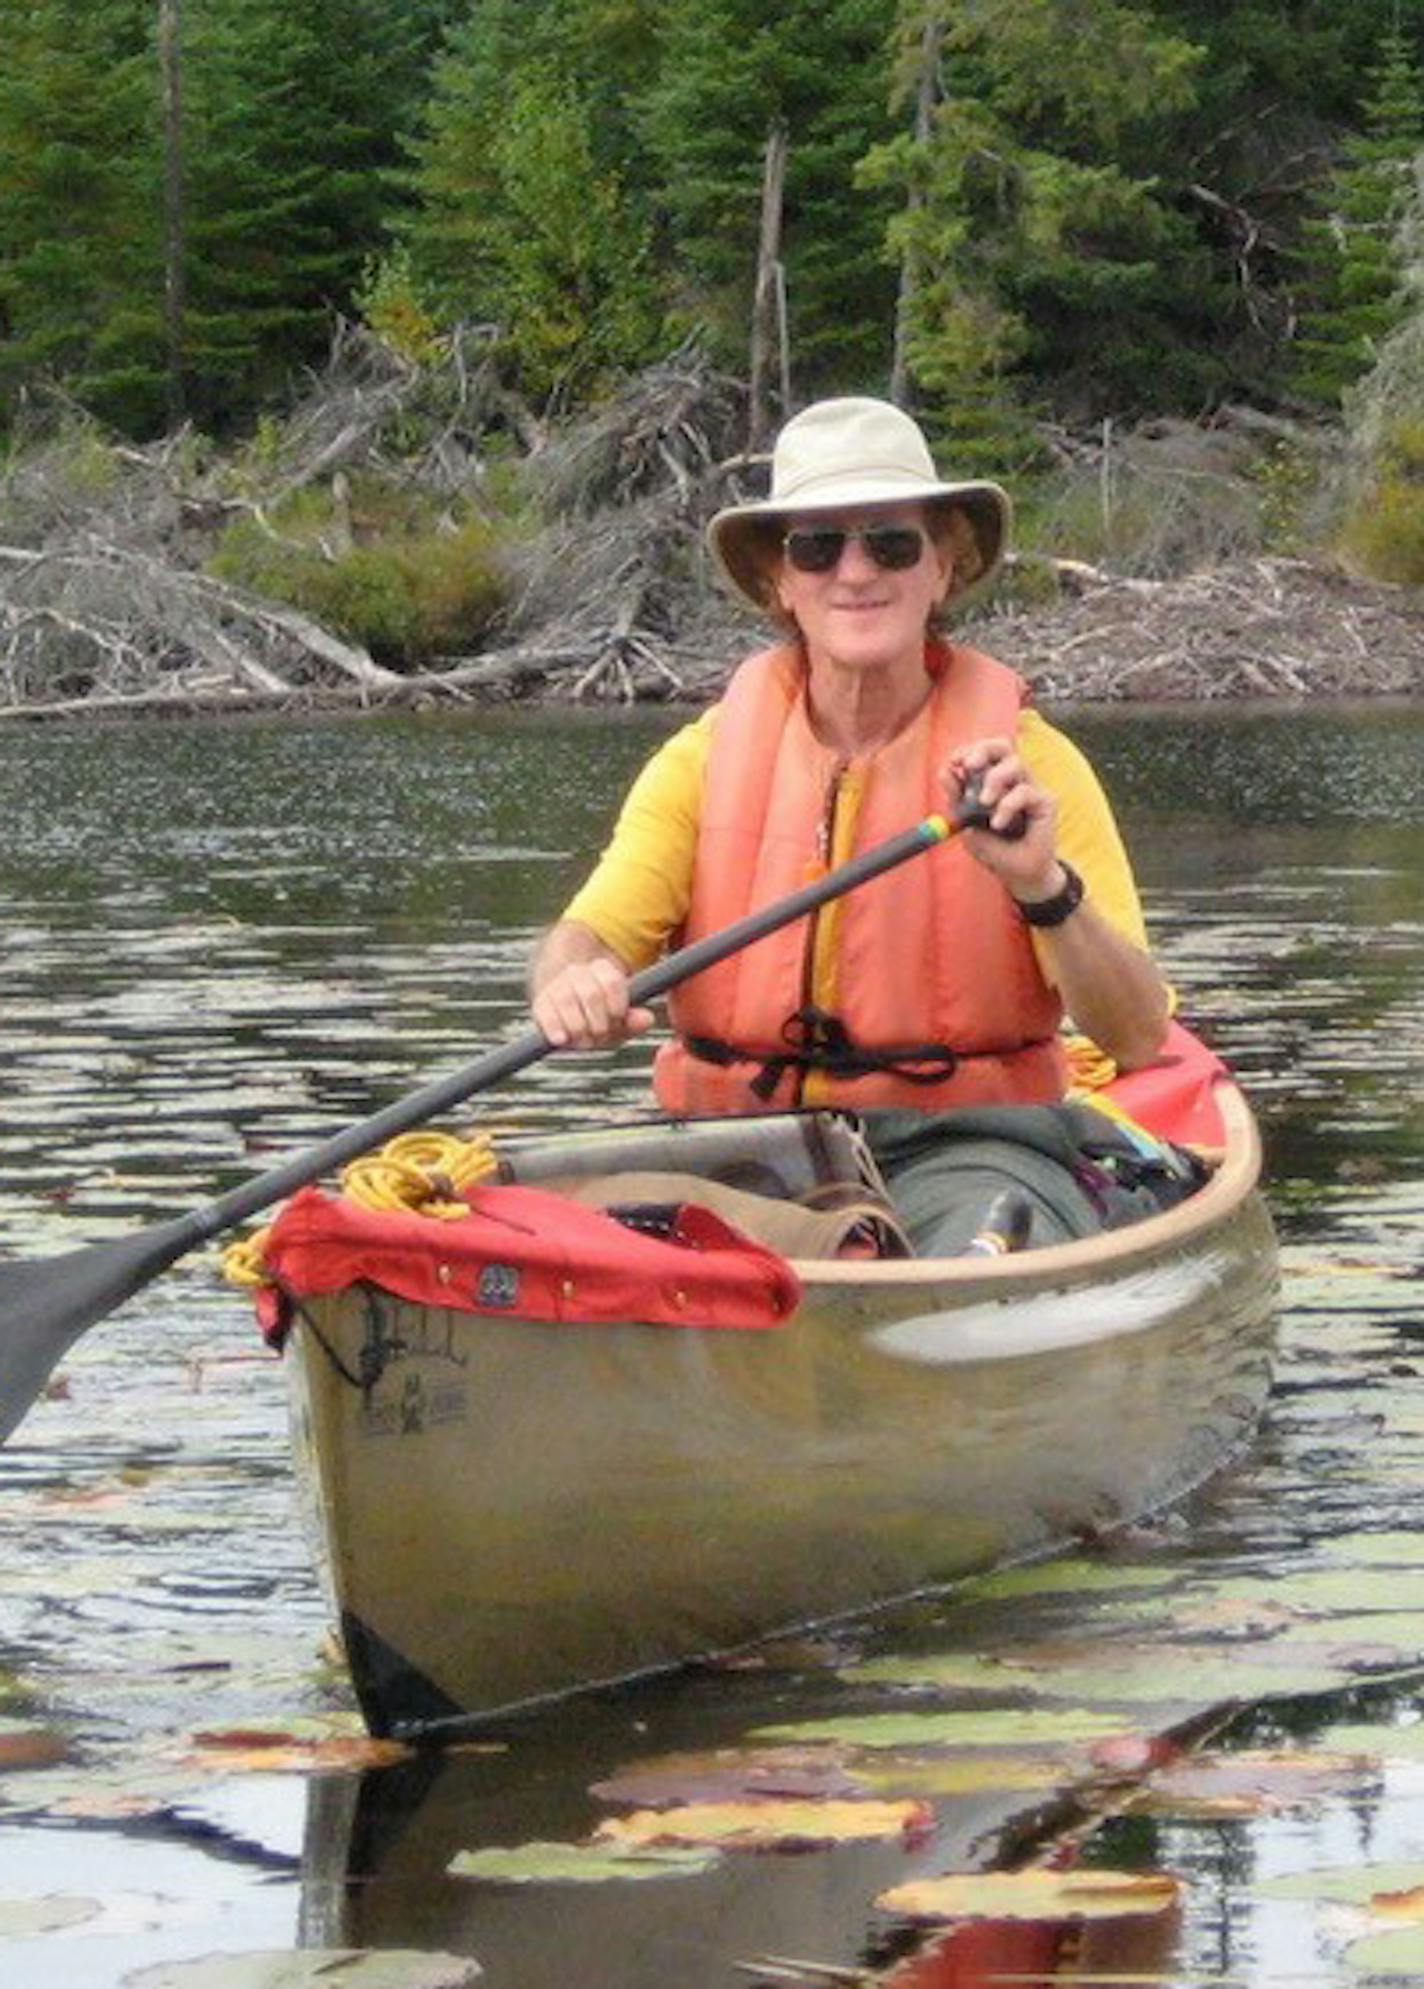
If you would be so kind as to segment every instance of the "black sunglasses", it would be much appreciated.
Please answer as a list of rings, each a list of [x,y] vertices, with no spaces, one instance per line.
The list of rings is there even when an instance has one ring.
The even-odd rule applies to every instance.
[[[920,562],[926,536],[919,526],[887,524],[852,530],[840,528],[797,528],[785,533],[782,544],[789,563],[801,573],[826,574],[838,565],[848,540],[858,540],[873,563],[885,570],[908,570]]]

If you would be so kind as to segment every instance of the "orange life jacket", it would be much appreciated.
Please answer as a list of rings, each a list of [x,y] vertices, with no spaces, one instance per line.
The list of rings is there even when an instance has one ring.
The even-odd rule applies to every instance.
[[[861,887],[811,919],[798,921],[687,981],[668,997],[675,1038],[659,1050],[654,1076],[659,1103],[673,1114],[750,1112],[823,1102],[851,1109],[893,1106],[932,1110],[971,1104],[1050,1101],[1062,1097],[1067,1070],[1057,1036],[1062,1004],[1040,973],[1027,929],[1003,886],[954,840]],[[835,844],[835,810],[861,788],[852,846],[856,852],[944,807],[943,768],[954,746],[985,736],[1014,736],[1028,688],[1007,666],[964,646],[932,642],[925,653],[932,693],[911,725],[866,760],[849,766],[814,737],[806,707],[803,652],[794,644],[763,651],[739,665],[720,705],[707,766],[685,939],[690,942],[786,894],[826,868]],[[835,919],[833,945],[817,944],[817,920]]]

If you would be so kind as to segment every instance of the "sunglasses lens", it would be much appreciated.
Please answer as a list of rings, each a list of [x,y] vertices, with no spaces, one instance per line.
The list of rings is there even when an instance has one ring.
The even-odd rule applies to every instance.
[[[853,532],[838,528],[800,528],[787,533],[784,540],[786,556],[793,567],[807,574],[826,574],[838,565],[848,538],[858,538],[869,557],[877,566],[887,570],[907,570],[917,565],[922,553],[925,538],[916,526],[884,525]]]
[[[906,570],[916,565],[920,559],[924,541],[921,532],[914,526],[884,526],[867,529],[862,535],[862,542],[871,559],[881,568],[892,570]]]
[[[836,566],[844,549],[847,535],[842,529],[796,529],[787,534],[784,543],[787,556],[792,566],[804,573],[819,574],[828,572]]]

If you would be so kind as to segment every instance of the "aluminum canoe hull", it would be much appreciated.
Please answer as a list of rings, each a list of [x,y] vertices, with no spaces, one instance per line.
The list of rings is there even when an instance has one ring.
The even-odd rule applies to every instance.
[[[378,1734],[454,1729],[519,1706],[685,1663],[931,1589],[1162,1509],[1215,1472],[1247,1442],[1268,1390],[1277,1275],[1274,1233],[1258,1188],[1259,1144],[1244,1101],[1226,1092],[1227,1156],[1207,1186],[1182,1206],[1110,1235],[995,1260],[800,1263],[805,1301],[785,1326],[761,1331],[535,1323],[415,1306],[363,1285],[304,1303],[292,1350],[295,1443],[333,1610],[367,1724]],[[373,1342],[387,1349],[374,1382],[368,1353]]]

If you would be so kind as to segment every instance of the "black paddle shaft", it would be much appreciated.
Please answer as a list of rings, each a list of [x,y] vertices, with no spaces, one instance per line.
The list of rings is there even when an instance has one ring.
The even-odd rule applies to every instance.
[[[43,1389],[48,1376],[73,1341],[188,1252],[320,1178],[548,1055],[554,1047],[537,1029],[492,1050],[464,1068],[432,1082],[281,1165],[182,1215],[119,1243],[100,1245],[33,1262],[0,1263],[0,1442],[5,1440]],[[949,837],[955,831],[945,817],[931,816],[749,916],[672,954],[632,978],[630,990],[633,1002],[644,1005],[688,978]]]

